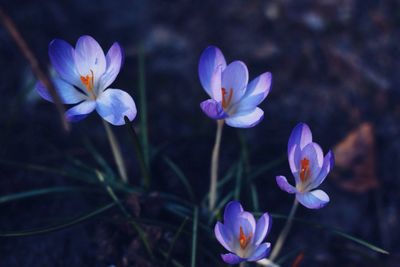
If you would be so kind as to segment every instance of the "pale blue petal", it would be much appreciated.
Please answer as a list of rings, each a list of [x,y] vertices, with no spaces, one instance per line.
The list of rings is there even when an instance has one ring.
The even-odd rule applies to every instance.
[[[241,226],[243,231],[245,235],[246,236],[253,236],[256,228],[256,222],[254,216],[250,212],[242,211],[236,219],[233,224],[233,228],[231,228],[233,235],[239,237],[240,235],[240,228]]]
[[[68,121],[74,122],[79,121],[83,119],[94,110],[96,106],[96,102],[92,100],[87,100],[71,108],[65,112],[65,116]]]
[[[277,176],[276,179],[276,181],[281,190],[288,192],[286,193],[294,194],[292,193],[297,193],[297,189],[293,186],[289,184],[286,178],[287,177],[281,176]]]
[[[230,245],[232,243],[233,239],[232,233],[229,228],[228,230],[226,227],[226,226],[219,222],[217,222],[214,229],[215,235],[220,244],[226,249],[231,252],[232,252],[232,249]]]
[[[208,46],[203,52],[200,58],[199,64],[198,68],[200,81],[203,87],[210,97],[218,101],[222,100],[221,99],[220,91],[221,89],[221,75],[222,71],[226,68],[226,62],[224,57],[220,49],[214,46]]]
[[[267,213],[265,213],[257,220],[256,227],[253,238],[253,242],[257,247],[263,241],[269,232],[271,228],[271,222],[272,224],[271,216]]]
[[[113,83],[117,76],[120,71],[123,62],[124,56],[123,50],[121,46],[116,42],[111,46],[111,47],[107,53],[106,58],[106,69],[104,74],[100,77],[99,91],[103,91],[104,90]]]
[[[257,107],[251,111],[250,112],[238,115],[234,115],[227,118],[226,117],[226,122],[229,126],[239,128],[248,128],[256,126],[263,118],[264,116],[264,111]]]
[[[137,111],[135,103],[131,96],[127,93],[119,89],[107,89],[99,95],[96,101],[96,109],[100,116],[105,120],[114,125],[125,125],[124,117],[127,116],[131,122],[136,117]]]
[[[325,179],[329,173],[332,169],[334,165],[334,155],[332,151],[329,151],[325,157],[324,160],[323,165],[319,174],[311,184],[310,187],[311,190],[319,186]]]
[[[253,253],[253,254],[246,260],[250,262],[257,261],[258,261],[267,257],[271,249],[271,244],[269,243],[262,243],[262,244],[257,247],[257,248]]]
[[[296,194],[296,197],[299,202],[304,206],[310,209],[318,209],[323,207],[330,201],[329,197],[324,191],[320,190],[315,190],[313,191],[304,193],[300,193]]]
[[[209,99],[202,102],[201,102],[200,106],[203,112],[209,117],[217,120],[226,118],[229,115],[227,114],[226,114],[220,102],[217,102],[217,101],[213,99]]]
[[[75,104],[82,101],[87,99],[88,97],[82,93],[77,90],[74,86],[68,83],[61,79],[57,78],[53,78],[53,82],[56,90],[63,104]],[[36,89],[40,96],[46,100],[52,102],[54,102],[49,91],[41,82],[37,82],[36,87]]]
[[[243,62],[239,61],[235,61],[231,63],[223,70],[222,75],[221,87],[225,89],[228,95],[230,94],[230,89],[233,92],[231,102],[229,103],[233,104],[237,102],[242,98],[245,93],[248,80],[248,71],[247,67]]]
[[[241,205],[238,201],[230,201],[226,206],[224,212],[224,225],[225,225],[231,230],[234,228],[235,222],[239,216],[243,211],[243,209]]]
[[[308,143],[312,142],[312,134],[310,129],[307,124],[303,123],[300,123],[296,125],[296,126],[292,131],[291,136],[290,134],[288,145],[288,155],[290,155],[290,153],[295,146],[296,144],[302,150]]]
[[[319,163],[319,158],[320,156],[323,160],[323,154],[321,148],[316,143],[310,142],[312,143],[307,144],[301,152],[301,155],[298,162],[296,162],[299,170],[301,167],[301,160],[303,159],[307,159],[310,161],[309,164],[309,170],[310,174],[309,181],[307,181],[311,183],[315,178],[317,178],[321,170],[322,165],[322,161],[321,159],[321,163]]]
[[[253,107],[253,108],[257,106],[265,99],[268,94],[270,90],[271,85],[272,77],[271,73],[267,72],[260,75],[249,83],[247,87],[246,91],[243,97],[238,104],[240,110],[241,109],[245,109],[249,107]]]

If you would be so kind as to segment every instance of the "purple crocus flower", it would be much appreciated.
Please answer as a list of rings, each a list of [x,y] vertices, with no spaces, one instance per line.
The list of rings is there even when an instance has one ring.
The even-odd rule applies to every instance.
[[[263,110],[257,107],[266,97],[269,93],[272,79],[271,73],[265,72],[253,80],[248,85],[249,75],[246,65],[241,61],[235,61],[227,65],[224,56],[218,47],[212,46],[208,46],[204,51],[201,56],[199,64],[199,75],[202,86],[211,98],[201,103],[200,105],[204,113],[212,119],[221,120],[225,120],[229,126],[240,128],[248,128],[257,125],[263,118],[264,114]]]
[[[49,45],[49,55],[52,65],[58,76],[53,78],[56,89],[61,99],[64,104],[77,104],[65,112],[66,118],[70,121],[77,121],[81,120],[87,116],[95,109],[103,119],[114,125],[120,125],[124,124],[124,116],[128,117],[131,122],[137,114],[135,103],[129,94],[119,89],[114,89],[108,88],[116,78],[120,70],[124,58],[123,51],[118,43],[114,43],[105,56],[102,49],[96,40],[89,36],[81,36],[77,42],[75,48],[63,40],[57,39],[53,40]],[[36,88],[39,94],[48,101],[53,102],[52,98],[49,93],[48,89],[38,82]]]
[[[215,227],[215,233],[216,237],[222,246],[232,253],[230,253],[221,255],[224,261],[229,264],[237,264],[246,261],[258,261],[264,258],[269,254],[271,245],[270,243],[262,243],[266,236],[269,232],[271,227],[271,217],[265,212],[256,222],[254,216],[249,212],[244,211],[241,205],[238,201],[232,201],[225,206],[224,219],[224,223],[218,222]]]
[[[322,149],[317,143],[312,142],[312,134],[310,129],[306,123],[299,123],[293,130],[289,138],[288,147],[288,159],[292,173],[295,179],[296,187],[290,185],[284,176],[277,176],[276,179],[278,186],[283,190],[291,194],[296,194],[296,199],[304,206],[311,209],[318,209],[324,207],[330,200],[328,195],[323,190],[315,190],[324,180],[334,166],[334,155],[332,151],[330,151],[324,156]]]

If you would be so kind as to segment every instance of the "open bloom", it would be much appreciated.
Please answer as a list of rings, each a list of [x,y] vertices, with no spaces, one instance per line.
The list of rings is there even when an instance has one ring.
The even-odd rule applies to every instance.
[[[240,203],[236,201],[232,201],[225,206],[224,219],[224,223],[218,222],[215,227],[215,235],[221,245],[231,253],[221,255],[224,261],[229,264],[237,264],[244,261],[258,261],[264,258],[269,254],[271,245],[270,243],[262,243],[271,228],[271,217],[265,212],[256,222],[254,217],[251,213],[244,211]]]
[[[116,78],[123,62],[123,51],[118,43],[114,43],[105,56],[102,49],[95,39],[89,36],[83,36],[78,39],[75,48],[63,40],[57,39],[53,40],[49,45],[49,55],[52,65],[58,76],[53,78],[56,89],[61,99],[64,104],[77,104],[65,112],[66,118],[70,121],[78,121],[86,117],[95,109],[103,119],[114,125],[120,125],[124,124],[124,116],[128,117],[131,122],[134,119],[137,113],[135,104],[131,96],[127,93],[119,89],[114,89],[108,88]],[[39,94],[45,99],[53,103],[53,101],[48,89],[38,82],[36,88]]]
[[[263,119],[264,111],[257,106],[265,99],[269,92],[272,78],[271,73],[267,72],[263,73],[248,84],[249,75],[246,65],[241,61],[235,61],[227,65],[223,54],[216,46],[209,46],[204,51],[201,56],[199,64],[199,75],[202,86],[211,98],[201,103],[200,105],[204,113],[212,119],[221,120],[225,120],[227,124],[233,127],[244,128],[254,127]]]
[[[317,143],[312,142],[312,134],[310,129],[306,123],[299,123],[293,130],[289,138],[288,147],[288,159],[292,173],[295,179],[296,187],[290,185],[284,176],[277,176],[276,179],[278,186],[283,190],[292,194],[296,194],[296,197],[299,202],[306,207],[312,209],[319,209],[326,205],[329,201],[329,197],[323,190],[313,190],[316,188],[322,183],[334,166],[334,156],[332,151],[330,151],[324,156],[322,149]]]

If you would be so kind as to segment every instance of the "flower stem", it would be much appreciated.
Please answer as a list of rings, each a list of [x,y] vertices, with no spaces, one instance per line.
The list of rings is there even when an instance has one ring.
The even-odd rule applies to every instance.
[[[108,138],[115,162],[116,163],[119,174],[123,182],[127,183],[128,182],[128,178],[124,161],[123,160],[121,151],[117,140],[111,128],[107,122],[103,120],[103,124]]]
[[[136,154],[141,171],[143,179],[142,182],[143,186],[147,189],[149,189],[150,183],[150,177],[145,160],[142,147],[140,143],[139,139],[133,126],[129,120],[128,117],[124,117],[125,122],[131,134]]]
[[[218,173],[219,155],[221,139],[222,135],[222,131],[224,123],[224,120],[218,120],[217,123],[217,127],[215,143],[213,148],[211,162],[211,178],[210,182],[209,201],[209,211],[213,211],[214,208],[216,203],[217,197],[217,187]]]
[[[291,228],[294,216],[296,212],[298,206],[298,202],[296,198],[295,199],[285,225],[277,240],[275,245],[269,258],[270,261],[274,262],[274,261],[278,255],[284,243]]]

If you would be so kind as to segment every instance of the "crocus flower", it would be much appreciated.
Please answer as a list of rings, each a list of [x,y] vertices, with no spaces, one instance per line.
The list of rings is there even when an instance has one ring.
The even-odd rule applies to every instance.
[[[304,206],[311,209],[319,209],[326,205],[330,200],[328,195],[323,190],[315,190],[324,180],[334,166],[334,156],[332,151],[330,151],[324,156],[322,149],[318,144],[312,141],[312,134],[310,129],[306,123],[299,123],[293,130],[289,138],[288,147],[288,159],[292,173],[295,179],[296,187],[290,185],[284,176],[277,176],[276,179],[278,186],[283,190],[291,194],[296,194],[296,199]]]
[[[124,116],[127,116],[131,122],[135,117],[137,112],[135,104],[131,96],[127,93],[119,89],[114,89],[108,88],[116,78],[123,62],[123,51],[118,43],[114,43],[105,56],[102,49],[96,40],[89,36],[81,36],[77,42],[75,48],[63,40],[57,39],[53,40],[49,45],[49,56],[53,67],[58,75],[52,79],[57,91],[61,99],[64,104],[77,104],[65,112],[66,118],[70,121],[78,121],[86,117],[95,109],[103,119],[114,125],[120,125],[124,124]],[[49,93],[48,89],[38,82],[36,88],[38,92],[44,99],[53,102],[52,98]]]
[[[271,217],[265,212],[256,222],[254,216],[249,212],[244,211],[241,205],[238,201],[232,201],[225,206],[224,219],[224,223],[218,222],[215,227],[215,235],[220,244],[231,253],[221,255],[222,259],[229,264],[237,264],[244,261],[258,261],[264,258],[269,254],[271,245],[270,243],[262,243],[271,228]]]
[[[218,120],[225,120],[229,126],[240,128],[248,128],[257,125],[263,118],[264,114],[263,110],[257,107],[266,97],[269,93],[272,79],[271,73],[267,72],[260,75],[248,84],[249,75],[246,65],[241,61],[235,61],[227,65],[224,56],[218,47],[210,46],[204,50],[201,56],[199,64],[199,75],[202,86],[211,98],[205,101],[200,104],[202,110],[210,118]]]

